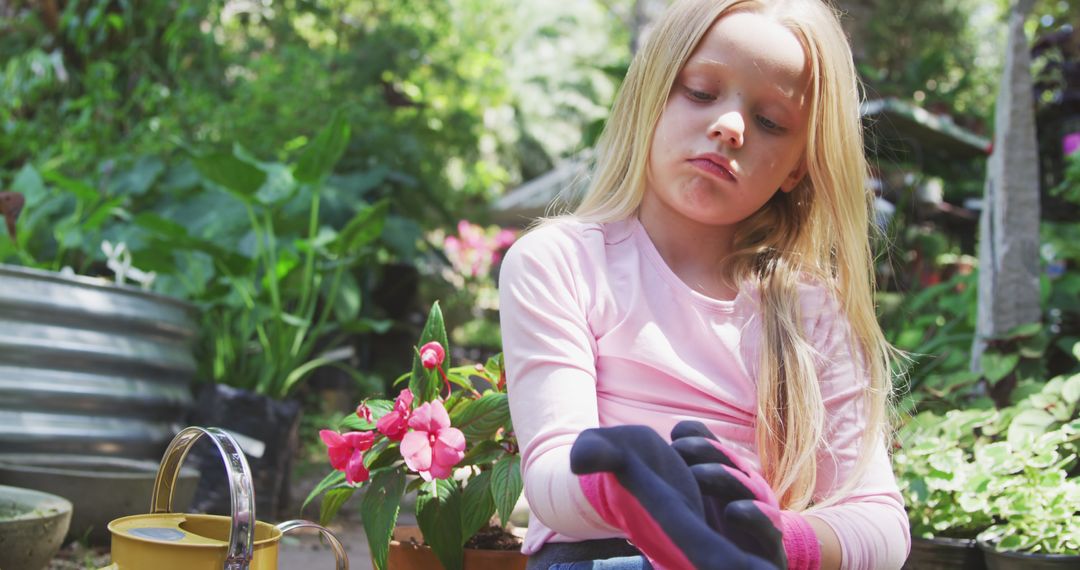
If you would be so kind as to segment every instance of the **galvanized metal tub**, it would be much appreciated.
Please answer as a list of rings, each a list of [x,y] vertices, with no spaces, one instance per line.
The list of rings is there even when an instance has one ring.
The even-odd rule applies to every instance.
[[[0,264],[0,450],[7,453],[68,453],[158,459],[184,421],[192,400],[190,389],[197,366],[191,349],[197,332],[197,311],[193,306],[171,298],[93,278],[70,276]]]

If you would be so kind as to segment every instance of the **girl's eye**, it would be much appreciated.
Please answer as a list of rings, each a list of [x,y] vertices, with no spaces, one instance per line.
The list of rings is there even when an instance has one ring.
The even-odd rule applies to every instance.
[[[688,97],[693,100],[699,102],[709,102],[715,100],[715,96],[707,92],[700,91],[689,87],[684,87]]]
[[[766,129],[774,131],[776,130],[780,130],[780,126],[774,122],[763,116],[759,115],[758,114],[757,119],[760,125]]]

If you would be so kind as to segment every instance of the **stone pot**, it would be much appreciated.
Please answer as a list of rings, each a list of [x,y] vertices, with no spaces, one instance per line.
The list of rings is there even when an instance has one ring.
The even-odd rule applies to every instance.
[[[430,548],[422,545],[423,539],[418,527],[398,526],[393,532],[387,564],[389,570],[443,570],[444,567]],[[473,549],[465,549],[463,570],[526,570],[527,557],[519,551],[504,551]]]
[[[0,568],[7,570],[42,570],[59,550],[71,520],[72,512],[72,503],[59,496],[23,488],[0,485]]]
[[[59,495],[65,494],[71,497],[74,508],[69,529],[69,537],[74,540],[86,540],[90,545],[109,544],[110,536],[107,526],[112,520],[126,516],[146,513],[149,506],[159,465],[156,461],[111,457],[56,454],[1,454],[0,459],[0,483]],[[187,510],[191,502],[198,479],[198,471],[189,467],[180,471],[174,493],[175,509],[182,511]]]

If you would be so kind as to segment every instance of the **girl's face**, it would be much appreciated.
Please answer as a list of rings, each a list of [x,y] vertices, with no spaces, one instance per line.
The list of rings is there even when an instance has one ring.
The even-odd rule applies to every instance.
[[[658,122],[650,150],[647,190],[643,199],[642,211],[676,223],[694,222],[714,226],[731,226],[751,216],[778,191],[791,191],[805,174],[804,157],[808,111],[809,66],[804,50],[793,33],[769,17],[741,12],[722,17],[711,27],[679,73]]]

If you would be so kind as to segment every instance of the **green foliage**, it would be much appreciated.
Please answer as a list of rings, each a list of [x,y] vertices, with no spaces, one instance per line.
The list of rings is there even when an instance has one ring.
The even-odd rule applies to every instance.
[[[970,351],[974,335],[977,273],[956,275],[948,281],[934,285],[908,295],[892,292],[878,293],[879,321],[889,342],[909,354],[910,360],[902,370],[898,370],[898,377],[903,383],[898,387],[905,396],[900,410],[905,414],[915,410],[948,410],[966,405],[971,400],[971,389],[980,377],[969,372]]]
[[[1080,436],[1080,375],[1054,378],[1017,404],[1000,410],[952,410],[940,416],[929,411],[916,416],[899,432],[899,448],[893,455],[893,466],[907,504],[913,535],[970,538],[978,536],[1002,549],[1065,554],[1080,554],[1080,527],[1074,514],[1080,510],[1080,483],[1072,472],[1077,463]]]
[[[330,365],[362,379],[339,359],[325,354],[345,341],[344,323],[364,322],[359,313],[362,296],[354,272],[371,261],[387,216],[388,203],[362,204],[340,233],[324,225],[320,212],[322,185],[335,164],[325,158],[338,156],[349,135],[349,125],[339,115],[306,148],[295,165],[258,162],[240,148],[194,156],[192,163],[201,187],[192,193],[200,222],[187,225],[169,219],[183,220],[191,201],[164,215],[140,214],[135,221],[144,234],[133,247],[137,259],[158,260],[154,269],[162,273],[162,288],[196,301],[202,307],[203,331],[197,350],[201,378],[245,388],[276,398],[286,398],[313,370]],[[310,182],[300,181],[297,171]]]
[[[971,122],[990,123],[1002,58],[1000,36],[1002,31],[997,8],[976,0],[919,0],[897,3],[886,0],[862,0],[850,3],[854,20],[851,25],[858,69],[872,96],[895,96],[931,109],[941,107]]]

